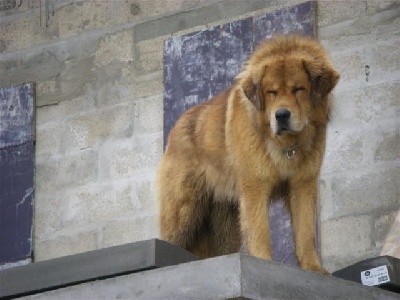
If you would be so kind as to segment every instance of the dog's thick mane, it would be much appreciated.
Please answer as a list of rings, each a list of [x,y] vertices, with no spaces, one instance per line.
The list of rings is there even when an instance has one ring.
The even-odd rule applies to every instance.
[[[266,58],[277,56],[287,57],[293,55],[306,58],[311,58],[318,61],[320,60],[325,62],[325,61],[329,60],[323,47],[312,38],[308,37],[292,35],[286,36],[278,36],[275,38],[261,42],[256,48],[254,52],[248,61],[244,65],[244,70],[250,66],[254,67],[257,63],[262,61]]]

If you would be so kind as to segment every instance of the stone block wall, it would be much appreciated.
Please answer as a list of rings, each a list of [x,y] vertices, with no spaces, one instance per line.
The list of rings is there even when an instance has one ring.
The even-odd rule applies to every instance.
[[[149,238],[157,237],[157,204],[155,200],[155,171],[162,154],[163,92],[163,40],[173,35],[183,34],[289,6],[305,1],[251,0],[131,0],[121,1],[79,0],[24,1],[1,1],[10,5],[0,7],[0,87],[27,81],[37,81],[36,172],[34,250],[37,261]],[[336,103],[329,131],[327,153],[321,177],[321,251],[325,267],[332,271],[356,261],[379,254],[388,232],[400,207],[400,65],[400,3],[395,0],[317,1],[317,30],[319,38],[330,54],[342,77],[334,93]]]

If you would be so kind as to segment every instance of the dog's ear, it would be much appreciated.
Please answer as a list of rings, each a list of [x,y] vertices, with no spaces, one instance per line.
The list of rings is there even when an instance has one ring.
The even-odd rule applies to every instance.
[[[323,98],[329,94],[336,85],[339,79],[340,75],[333,67],[329,62],[316,60],[307,59],[303,61],[303,65],[310,78],[312,85],[313,92],[319,94],[319,97]]]
[[[241,81],[241,85],[244,93],[247,98],[254,104],[257,109],[261,111],[264,110],[264,102],[260,89],[260,83],[253,83],[252,77],[248,76],[247,77],[242,79]]]

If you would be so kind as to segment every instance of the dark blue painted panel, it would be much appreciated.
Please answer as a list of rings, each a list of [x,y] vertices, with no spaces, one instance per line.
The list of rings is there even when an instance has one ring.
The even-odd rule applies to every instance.
[[[164,48],[164,146],[165,146],[169,132],[181,114],[190,107],[197,105],[222,91],[232,83],[234,78],[239,72],[243,62],[261,40],[269,38],[276,34],[299,34],[314,36],[315,20],[315,5],[314,0],[291,7],[255,17],[242,20],[182,36],[177,36],[165,41]],[[270,211],[271,236],[274,260],[295,265],[298,264],[294,252],[293,234],[290,221],[290,217],[283,202],[273,202]]]
[[[240,69],[240,65],[252,51],[252,19],[245,19],[221,26],[214,27],[187,35],[174,37],[165,41],[164,48],[164,143],[166,143],[168,134],[178,118],[183,112],[221,92],[229,86]]]
[[[32,234],[33,192],[34,176],[33,172],[34,168],[34,148],[33,141],[20,145],[0,149],[0,263],[12,262],[27,258],[31,256]]]
[[[34,118],[33,99],[33,83],[27,83],[23,84],[2,88],[0,90],[0,149],[7,146],[18,145],[34,139],[33,122]]]
[[[33,83],[24,83],[26,84],[17,85],[0,89],[0,264],[22,260],[26,259],[31,257],[32,249],[33,210],[34,180],[34,87]]]
[[[254,17],[254,41],[256,46],[261,41],[272,37],[277,34],[299,34],[311,36],[314,36],[315,20],[315,4],[313,1],[307,2],[294,6],[282,9],[277,11]]]

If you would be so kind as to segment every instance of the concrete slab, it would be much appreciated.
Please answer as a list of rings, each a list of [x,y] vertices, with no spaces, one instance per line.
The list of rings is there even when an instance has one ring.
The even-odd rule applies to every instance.
[[[89,282],[39,294],[25,297],[23,299],[142,299],[319,299],[367,299],[400,300],[399,295],[376,288],[366,287],[356,283],[308,271],[274,262],[264,260],[238,253],[194,262],[110,278],[104,280]]]
[[[0,298],[13,298],[19,295],[27,295],[55,289],[62,287],[79,284],[84,282],[97,280],[157,268],[183,263],[198,259],[185,250],[161,240],[153,239],[108,248],[50,260],[39,262],[24,266],[17,267],[0,271]]]

